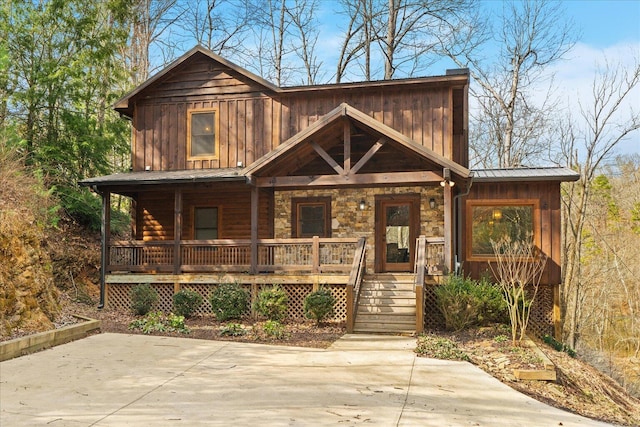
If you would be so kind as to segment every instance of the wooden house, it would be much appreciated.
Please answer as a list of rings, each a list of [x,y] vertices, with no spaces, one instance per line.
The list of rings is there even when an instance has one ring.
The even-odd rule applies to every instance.
[[[87,179],[80,183],[94,189],[103,198],[103,228],[101,304],[128,307],[130,288],[138,283],[151,283],[161,295],[161,309],[170,310],[172,294],[183,287],[198,291],[206,298],[213,287],[224,281],[237,281],[254,295],[264,286],[279,284],[290,294],[290,318],[302,317],[302,298],[319,286],[327,286],[338,300],[334,319],[346,321],[349,331],[419,331],[440,323],[433,289],[447,273],[459,268],[476,277],[482,274],[493,257],[488,248],[487,226],[500,231],[499,224],[516,221],[549,258],[533,322],[540,333],[550,333],[557,326],[560,273],[560,182],[578,178],[571,170],[552,168],[469,171],[468,166],[468,72],[454,69],[441,76],[382,81],[280,88],[203,48],[196,47],[118,101],[113,107],[132,124],[131,172]],[[110,206],[113,193],[132,198],[132,237],[126,241],[110,240]]]

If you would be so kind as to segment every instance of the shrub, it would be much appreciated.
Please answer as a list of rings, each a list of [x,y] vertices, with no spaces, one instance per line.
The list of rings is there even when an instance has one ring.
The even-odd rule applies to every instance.
[[[178,315],[184,316],[186,318],[190,318],[200,305],[202,304],[203,300],[202,296],[198,293],[192,290],[187,289],[183,289],[173,295],[173,308],[174,312]]]
[[[444,285],[437,287],[435,291],[437,298],[438,307],[445,319],[445,328],[456,331],[475,325],[481,325],[504,320],[506,315],[506,305],[500,290],[484,278],[479,282],[459,275],[450,275]]]
[[[132,321],[129,325],[129,329],[140,329],[145,334],[149,334],[155,332],[175,332],[188,333],[190,332],[184,322],[184,316],[179,316],[172,313],[167,316],[165,316],[161,311],[148,313],[144,318]]]
[[[133,287],[131,291],[131,309],[138,315],[146,315],[151,310],[158,300],[158,293],[147,283],[145,284],[140,284]]]
[[[577,353],[571,348],[567,345],[563,343],[558,341],[554,338],[549,335],[544,335],[543,340],[546,344],[550,346],[559,352],[566,352],[570,357],[575,358]]]
[[[286,338],[286,332],[284,326],[280,322],[273,320],[269,320],[264,323],[263,329],[266,335],[278,339],[282,339]]]
[[[237,283],[223,283],[216,287],[209,298],[213,312],[218,320],[223,321],[230,319],[239,319],[246,313],[249,307],[249,293],[245,290]]]
[[[259,293],[254,304],[254,310],[269,320],[281,321],[286,318],[287,312],[288,297],[285,291],[277,285],[275,285],[270,288],[263,290]]]
[[[220,334],[223,336],[242,336],[246,334],[247,332],[245,328],[241,325],[237,323],[228,323],[228,324],[220,328]]]
[[[305,297],[303,307],[305,315],[307,318],[316,320],[316,324],[319,325],[322,319],[332,314],[334,305],[336,300],[328,289],[322,287],[318,290],[311,293]]]

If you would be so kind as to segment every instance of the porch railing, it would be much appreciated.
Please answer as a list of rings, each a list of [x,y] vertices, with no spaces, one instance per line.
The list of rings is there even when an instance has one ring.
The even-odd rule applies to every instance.
[[[366,268],[366,240],[363,236],[358,242],[354,257],[346,290],[346,308],[347,312],[346,317],[347,322],[346,327],[348,333],[352,333],[354,329],[359,297],[360,289],[362,281]]]
[[[420,333],[424,331],[425,315],[425,279],[427,275],[434,276],[445,274],[444,238],[438,238],[421,236],[417,239],[414,269],[415,267],[415,277],[414,288],[416,296],[416,332]]]
[[[187,240],[178,242],[170,241],[120,241],[109,243],[107,272],[145,272],[149,271],[182,273],[183,272],[216,272],[220,271],[243,272],[254,270],[260,272],[308,272],[315,273],[328,272],[349,273],[358,240],[346,238],[322,238],[314,237],[305,239],[258,239],[257,244],[257,264],[252,270],[251,261],[251,241],[247,239],[226,240],[222,239],[212,240]]]

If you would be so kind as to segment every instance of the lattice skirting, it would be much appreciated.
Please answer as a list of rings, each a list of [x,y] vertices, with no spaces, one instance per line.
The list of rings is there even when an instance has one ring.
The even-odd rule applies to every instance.
[[[539,289],[531,311],[528,329],[528,333],[539,338],[545,335],[554,335],[554,285],[541,285]],[[425,304],[424,310],[425,316],[425,330],[439,330],[444,329],[445,324],[443,314],[438,310],[435,289],[436,285],[425,286],[425,296],[424,300]]]
[[[305,318],[303,307],[305,297],[313,291],[313,284],[284,284],[280,287],[288,294],[288,320],[301,320]],[[114,309],[129,309],[131,305],[130,293],[135,284],[109,284],[107,288],[107,307]],[[339,322],[346,321],[346,285],[323,285],[329,290],[336,300],[334,307],[334,315],[328,320]],[[208,298],[219,283],[199,283],[197,284],[184,284],[181,288],[192,290],[199,293],[204,300],[200,307],[196,310],[195,314],[202,315],[211,313],[211,306]],[[158,292],[159,298],[156,309],[166,312],[172,312],[174,290],[178,292],[179,288],[175,289],[173,284],[152,284],[151,286]],[[251,306],[261,290],[269,288],[271,285],[258,285],[241,284],[251,295]]]

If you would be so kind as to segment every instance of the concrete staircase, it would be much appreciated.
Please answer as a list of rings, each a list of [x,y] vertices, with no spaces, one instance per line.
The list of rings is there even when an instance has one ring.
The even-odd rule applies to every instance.
[[[414,274],[406,273],[385,273],[379,274],[365,275],[362,281],[357,312],[355,319],[354,332],[359,333],[375,333],[404,334],[415,333],[416,317],[416,302],[414,288]]]

